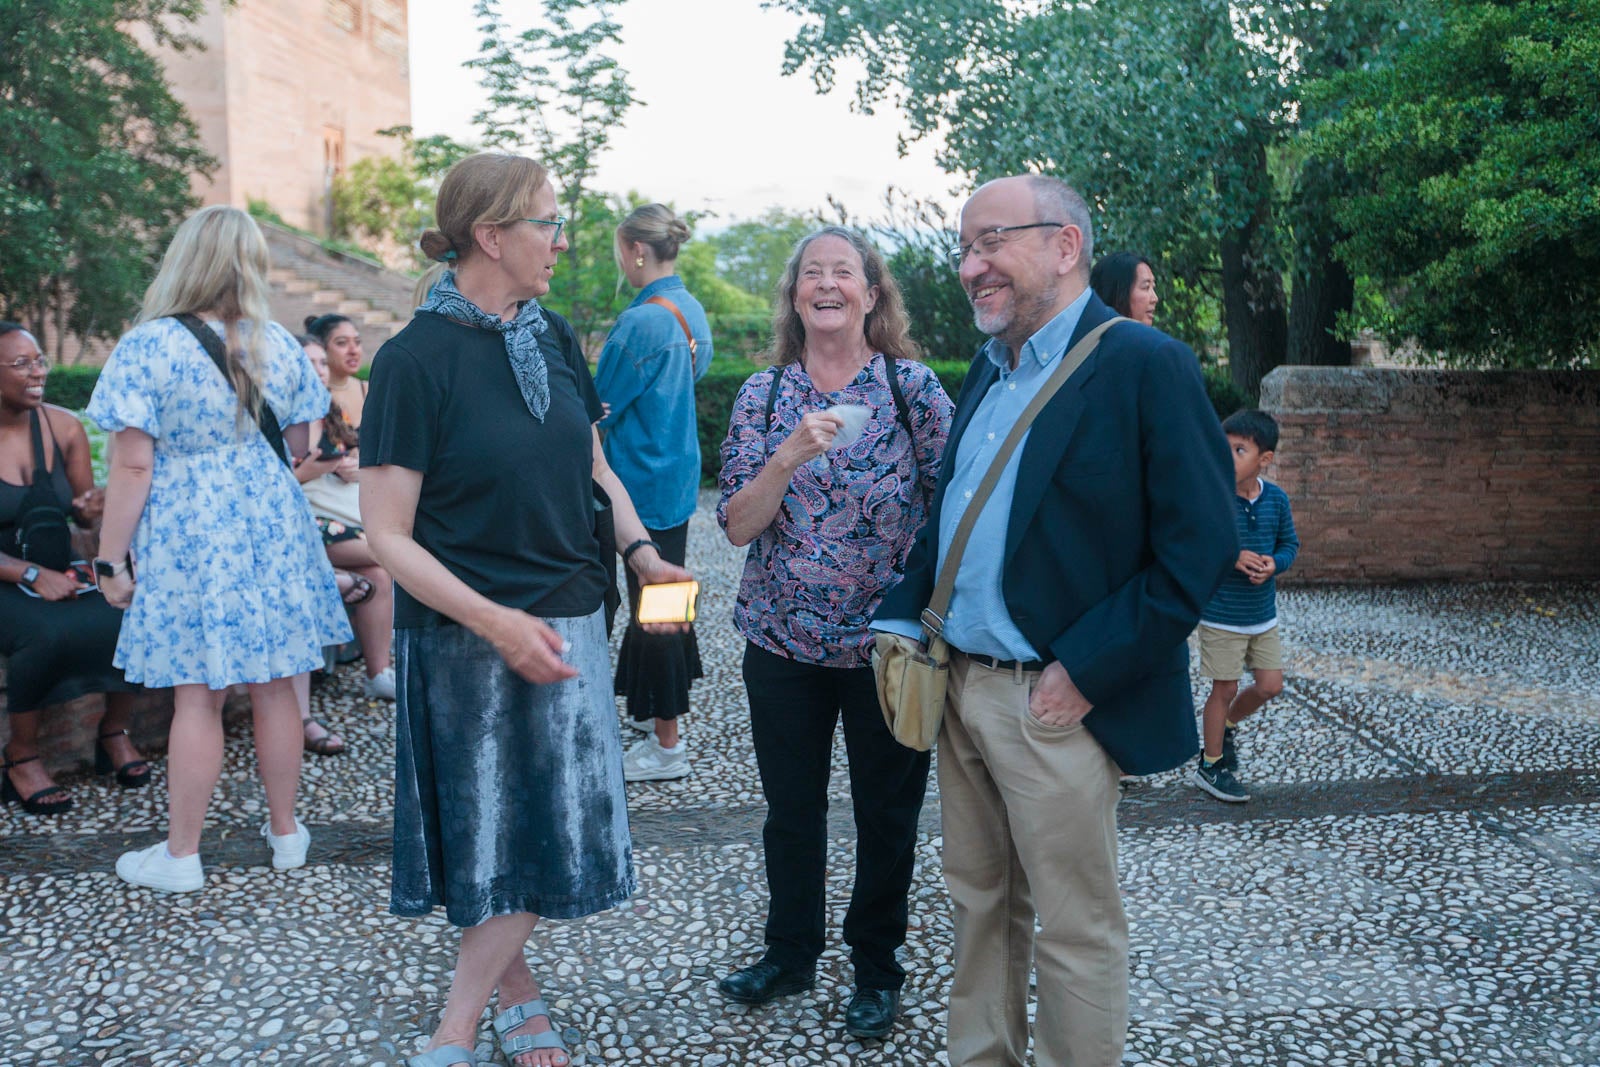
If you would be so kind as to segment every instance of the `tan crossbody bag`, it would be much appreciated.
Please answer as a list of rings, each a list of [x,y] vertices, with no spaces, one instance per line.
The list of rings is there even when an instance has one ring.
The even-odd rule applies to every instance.
[[[876,634],[872,660],[880,706],[891,733],[901,745],[920,751],[929,751],[937,737],[944,713],[948,675],[949,647],[941,636],[959,565],[971,531],[1010,458],[1037,416],[1093,351],[1108,328],[1128,319],[1117,317],[1098,325],[1075,345],[1014,424],[962,516],[940,569],[931,601],[921,616],[923,641],[881,631]]]

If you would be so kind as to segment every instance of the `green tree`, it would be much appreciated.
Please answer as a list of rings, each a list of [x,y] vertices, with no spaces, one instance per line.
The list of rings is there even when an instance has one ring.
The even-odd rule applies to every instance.
[[[612,253],[617,201],[591,188],[599,160],[636,100],[624,69],[606,52],[621,42],[621,27],[612,14],[621,3],[602,0],[541,0],[537,22],[518,33],[505,22],[498,0],[477,0],[474,10],[484,39],[478,57],[465,65],[478,71],[490,101],[474,118],[489,146],[527,149],[553,173],[572,241],[545,301],[572,321],[581,338],[596,338],[616,312],[618,294]]]
[[[199,45],[185,30],[202,10],[201,0],[59,0],[41,5],[7,0],[0,9],[0,217],[0,314],[22,321],[42,336],[46,325],[84,337],[113,337],[137,308],[161,250],[175,227],[196,204],[190,191],[191,175],[209,173],[216,164],[203,150],[192,121],[169,90],[161,65],[134,39],[142,31],[154,44],[180,52]]]
[[[714,249],[718,273],[733,284],[770,304],[777,290],[787,260],[800,239],[825,223],[819,212],[797,213],[773,206],[755,219],[734,222],[720,232],[705,239]]]
[[[386,255],[392,263],[397,257],[412,268],[424,264],[416,243],[422,231],[433,225],[433,210],[439,181],[452,164],[477,149],[443,134],[416,139],[410,126],[397,126],[378,132],[401,139],[401,157],[369,156],[356,161],[346,172],[336,177],[332,187],[334,237],[364,244],[381,252],[403,251],[402,256]]]
[[[1311,138],[1318,158],[1347,169],[1357,186],[1335,211],[1347,234],[1337,250],[1351,268],[1387,283],[1393,302],[1384,330],[1395,343],[1413,338],[1439,362],[1486,367],[1600,367],[1600,7],[1600,0],[1527,0],[1516,3],[1467,2],[1443,6],[1443,25],[1403,47],[1386,67],[1349,71],[1316,94],[1334,114]]]
[[[1304,118],[1300,98],[1306,81],[1367,60],[1375,47],[1393,36],[1404,0],[1343,0],[1336,4],[1223,0],[1048,0],[1023,6],[1004,0],[923,0],[916,5],[868,0],[845,7],[830,0],[772,0],[806,20],[787,50],[786,72],[807,69],[820,89],[832,87],[841,56],[863,63],[856,105],[867,112],[888,100],[907,115],[912,137],[943,136],[942,166],[975,182],[1023,170],[1059,175],[1084,193],[1097,217],[1098,248],[1142,250],[1156,262],[1170,299],[1162,311],[1162,326],[1196,344],[1206,340],[1206,301],[1220,308],[1234,379],[1253,393],[1265,371],[1282,361],[1349,361],[1348,348],[1331,333],[1353,296],[1351,279],[1329,253],[1332,241],[1315,230],[1326,216],[1285,206],[1337,193],[1338,173],[1307,173],[1288,151]],[[1291,314],[1285,275],[1306,307]]]

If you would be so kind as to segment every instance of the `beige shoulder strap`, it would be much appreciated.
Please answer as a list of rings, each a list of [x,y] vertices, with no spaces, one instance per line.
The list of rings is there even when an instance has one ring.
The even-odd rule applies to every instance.
[[[663,307],[672,313],[686,337],[691,357],[696,354],[697,342],[685,317],[679,308],[671,300],[659,295],[654,295],[644,302]]]
[[[1118,316],[1100,324],[1083,337],[1064,357],[1049,379],[1025,409],[1012,428],[966,508],[953,536],[949,550],[941,565],[932,599],[922,615],[922,624],[931,639],[941,633],[961,559],[968,539],[985,503],[994,490],[1009,459],[1037,416],[1097,346],[1103,334],[1114,324],[1131,320]]]

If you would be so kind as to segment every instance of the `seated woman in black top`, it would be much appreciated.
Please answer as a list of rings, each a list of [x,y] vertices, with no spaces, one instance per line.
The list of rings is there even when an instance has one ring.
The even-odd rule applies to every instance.
[[[98,522],[104,496],[93,484],[89,442],[83,428],[71,411],[42,403],[48,365],[32,335],[15,323],[0,322],[0,654],[7,656],[7,706],[10,729],[0,791],[7,803],[18,801],[32,814],[57,814],[72,808],[72,798],[51,780],[38,756],[37,739],[39,710],[90,693],[106,693],[106,709],[99,731],[95,762],[102,773],[114,771],[123,788],[147,785],[150,770],[126,734],[132,715],[134,686],[112,664],[122,615],[93,590],[90,576],[71,572],[74,555],[68,517],[85,526]]]
[[[610,497],[625,561],[645,584],[686,580],[688,573],[662,560],[603,454],[595,428],[601,405],[574,331],[564,319],[538,306],[567,241],[545,169],[530,159],[485,152],[457,162],[440,184],[435,229],[421,238],[424,252],[450,264],[408,326],[383,346],[375,360],[362,430],[361,513],[373,552],[396,581],[397,741],[391,912],[418,917],[441,905],[463,936],[451,990],[428,1051],[407,1061],[413,1067],[472,1065],[477,1022],[491,991],[499,991],[495,1028],[507,1059],[519,1067],[561,1067],[570,1061],[522,951],[540,916],[575,918],[617,905],[634,891],[618,718],[613,701],[603,599],[613,561],[602,558],[595,520],[596,484]]]

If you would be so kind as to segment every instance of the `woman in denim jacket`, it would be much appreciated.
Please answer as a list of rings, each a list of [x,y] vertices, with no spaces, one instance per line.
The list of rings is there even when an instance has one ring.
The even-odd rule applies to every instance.
[[[712,360],[712,339],[705,312],[674,271],[679,249],[689,236],[688,226],[663,204],[650,204],[634,210],[616,229],[616,256],[627,281],[640,292],[614,325],[599,359],[595,385],[608,412],[601,422],[606,458],[626,488],[662,558],[679,565],[685,563],[689,520],[695,510],[701,463],[696,424],[694,385],[706,372]],[[639,730],[654,733],[631,747],[624,759],[626,781],[650,781],[682,778],[690,773],[686,744],[679,737],[678,718],[688,707],[689,684],[703,674],[694,630],[679,634],[648,634],[631,621],[622,643],[615,676],[616,695],[626,697],[630,721]],[[640,585],[629,571],[630,606],[636,608]]]

